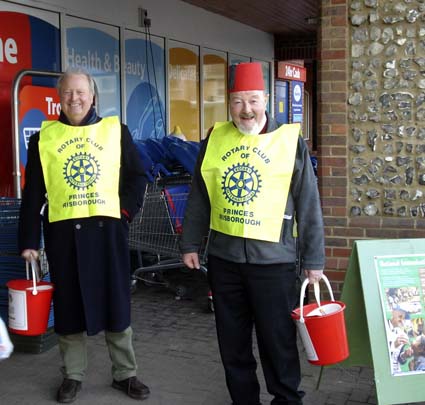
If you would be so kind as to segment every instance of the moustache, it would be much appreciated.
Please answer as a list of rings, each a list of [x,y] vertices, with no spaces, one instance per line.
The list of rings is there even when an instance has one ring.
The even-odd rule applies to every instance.
[[[241,113],[240,116],[240,118],[246,119],[250,119],[255,118],[255,114],[253,114]]]

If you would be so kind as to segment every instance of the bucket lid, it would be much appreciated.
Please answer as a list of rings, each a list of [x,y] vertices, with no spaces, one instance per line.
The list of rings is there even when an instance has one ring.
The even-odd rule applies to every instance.
[[[305,315],[305,317],[316,316],[320,316],[332,314],[340,311],[341,309],[341,305],[337,303],[330,303],[328,304],[322,305]]]

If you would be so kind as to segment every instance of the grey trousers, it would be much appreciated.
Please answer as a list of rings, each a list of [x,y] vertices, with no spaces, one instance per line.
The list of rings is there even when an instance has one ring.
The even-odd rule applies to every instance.
[[[111,332],[105,331],[105,339],[112,364],[112,376],[114,380],[121,381],[130,377],[136,376],[137,368],[136,359],[132,343],[132,329],[129,327],[121,332]],[[87,367],[87,339],[85,333],[80,333],[69,335],[59,335],[59,348],[63,363],[62,372],[65,378],[67,378],[79,381],[83,381]]]

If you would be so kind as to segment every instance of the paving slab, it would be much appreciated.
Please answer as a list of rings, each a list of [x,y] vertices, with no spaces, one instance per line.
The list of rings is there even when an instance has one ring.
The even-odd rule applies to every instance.
[[[173,269],[163,274],[169,284],[168,288],[140,283],[132,298],[132,325],[134,332],[134,344],[139,366],[139,377],[151,388],[151,396],[142,402],[146,405],[230,405],[231,401],[225,385],[224,374],[219,355],[215,329],[214,314],[208,311],[207,293],[208,289],[205,276],[199,272],[190,272]],[[14,352],[10,359],[0,362],[0,404],[39,405],[55,403],[55,393],[62,380],[60,372],[60,358],[57,346],[39,354],[34,354]],[[303,379],[301,387],[306,393],[303,405],[344,405],[377,404],[373,379],[373,369],[361,367],[344,368],[340,367],[324,368],[320,378],[321,367],[314,366],[307,362],[303,348],[300,343],[301,362]],[[133,400],[111,387],[111,366],[103,333],[88,339],[88,353],[89,366],[83,388],[74,404],[101,405],[134,404],[139,401]],[[269,404],[272,398],[267,392],[259,363],[258,372],[262,390],[261,399],[263,405]],[[184,290],[186,294],[176,300],[176,293]]]

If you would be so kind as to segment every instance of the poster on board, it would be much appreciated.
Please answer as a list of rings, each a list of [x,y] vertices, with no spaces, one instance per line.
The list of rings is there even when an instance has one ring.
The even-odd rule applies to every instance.
[[[400,239],[362,240],[354,242],[340,300],[346,304],[345,316],[350,353],[350,357],[340,365],[345,367],[358,366],[372,367],[378,405],[402,404],[418,402],[423,403],[424,397],[423,390],[417,388],[425,385],[425,374],[420,370],[422,362],[422,342],[425,336],[425,332],[422,327],[424,317],[425,299],[425,238]],[[396,345],[400,353],[392,355],[391,348],[390,322],[393,317],[393,308],[402,314],[392,322],[402,338]],[[400,364],[395,364],[403,348],[412,348],[412,352],[402,356]],[[403,339],[408,343],[403,343]]]
[[[423,299],[425,283],[425,255],[409,255],[376,256],[375,261],[375,267],[377,276],[382,309],[385,321],[385,326],[388,354],[390,358],[391,374],[396,376],[417,373],[425,373],[425,357],[424,312]]]

